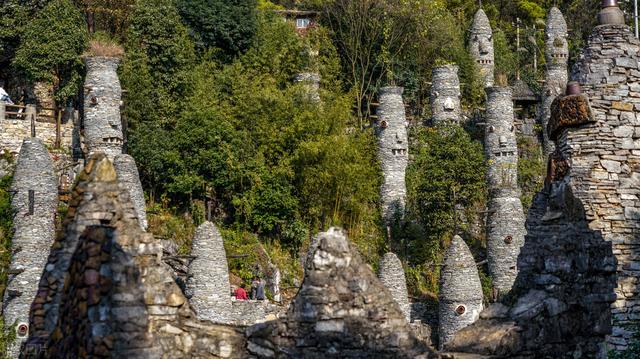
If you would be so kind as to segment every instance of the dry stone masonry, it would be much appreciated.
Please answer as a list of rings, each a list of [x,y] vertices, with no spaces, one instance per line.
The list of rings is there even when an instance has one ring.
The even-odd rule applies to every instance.
[[[42,141],[36,138],[28,138],[23,141],[15,169],[11,190],[13,194],[11,205],[15,212],[13,225],[14,235],[11,245],[12,254],[7,287],[4,294],[3,307],[3,315],[5,324],[12,330],[14,323],[18,326],[29,324],[29,311],[37,290],[40,277],[45,266],[49,249],[54,239],[55,233],[55,220],[58,204],[58,182],[54,170],[53,163],[45,146]],[[9,356],[17,359],[21,343],[27,337],[21,335],[9,348]]]
[[[200,319],[222,323],[229,322],[231,309],[230,287],[227,260],[222,237],[216,226],[212,223],[207,221],[200,225],[197,229],[192,242],[192,253],[195,257],[189,267],[189,277],[187,281],[187,292],[190,303]]]
[[[489,190],[488,212],[487,219],[487,254],[489,271],[493,279],[494,287],[503,293],[509,291],[517,275],[517,259],[521,248],[524,243],[525,229],[525,218],[517,182],[518,162],[518,153],[514,121],[514,115],[511,89],[507,87],[493,87],[487,89],[487,104],[485,138],[485,150],[488,163],[487,181]]]
[[[295,82],[302,83],[308,96],[308,98],[311,102],[318,103],[321,101],[320,93],[319,93],[321,78],[320,74],[316,73],[299,73],[295,78]]]
[[[494,46],[493,42],[492,29],[488,18],[483,10],[479,9],[475,14],[473,23],[470,31],[469,50],[472,57],[475,60],[480,72],[485,87],[489,87],[493,86],[494,80]]]
[[[388,289],[394,299],[398,303],[408,322],[411,320],[411,308],[409,302],[404,269],[400,260],[394,253],[389,252],[383,256],[380,262],[378,276],[383,285]]]
[[[248,351],[254,358],[362,358],[366,357],[385,358],[395,358],[438,357],[433,351],[417,339],[406,322],[405,316],[387,289],[378,280],[340,230],[334,228],[320,234],[311,260],[306,263],[305,279],[285,318],[279,320],[256,325],[248,329]]]
[[[388,222],[392,221],[397,214],[403,215],[405,204],[406,191],[405,174],[408,163],[408,145],[407,124],[404,104],[402,99],[403,87],[382,87],[379,93],[379,99],[380,105],[377,111],[378,119],[377,129],[378,139],[378,157],[382,167],[383,177],[383,183],[381,188],[382,208],[383,219]]]
[[[88,153],[103,152],[111,159],[122,153],[123,137],[120,109],[122,92],[116,69],[121,61],[117,58],[103,57],[86,57],[85,61],[87,70],[84,87],[84,138]]]
[[[131,199],[135,207],[137,218],[139,219],[141,228],[146,231],[148,224],[146,214],[144,193],[135,161],[129,154],[121,154],[114,157],[114,165],[116,169],[118,179],[128,191]]]
[[[440,278],[439,305],[439,340],[441,348],[449,342],[459,330],[475,322],[483,308],[483,296],[481,284],[476,264],[470,250],[462,238],[456,234],[446,252]]]
[[[462,113],[460,101],[461,92],[460,89],[460,82],[458,76],[458,65],[445,65],[434,68],[432,74],[432,84],[430,96],[430,100],[433,120],[433,125],[444,122],[457,123],[461,122],[461,113]]]
[[[567,71],[569,53],[567,37],[568,37],[567,25],[563,15],[558,8],[552,7],[547,16],[545,36],[546,73],[542,96],[542,105],[540,108],[540,122],[543,127],[543,148],[545,156],[550,155],[554,150],[554,145],[547,132],[547,127],[551,112],[551,104],[556,97],[564,94],[568,79],[568,69]]]

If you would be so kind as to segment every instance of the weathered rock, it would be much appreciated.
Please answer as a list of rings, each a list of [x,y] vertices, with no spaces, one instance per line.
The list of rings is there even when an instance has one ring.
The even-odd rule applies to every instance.
[[[389,290],[393,298],[398,304],[405,315],[408,322],[411,322],[411,310],[408,299],[408,294],[404,270],[402,263],[394,253],[389,252],[384,255],[380,262],[379,267],[378,276],[383,285]]]
[[[485,87],[489,87],[493,86],[494,80],[494,48],[492,32],[489,20],[485,13],[481,8],[475,14],[473,23],[470,30],[469,51],[472,57],[475,61],[480,70],[480,74],[482,78]]]

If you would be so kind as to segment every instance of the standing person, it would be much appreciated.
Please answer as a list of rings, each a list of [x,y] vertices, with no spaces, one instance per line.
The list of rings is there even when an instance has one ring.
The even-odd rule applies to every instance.
[[[259,282],[259,278],[258,276],[254,276],[254,277],[251,284],[251,298],[252,300],[256,300],[257,294],[257,290]]]
[[[258,281],[256,293],[256,299],[259,300],[265,300],[265,281],[260,278],[258,278]]]
[[[244,283],[240,285],[240,287],[235,290],[235,294],[236,300],[247,300],[249,299],[245,290],[245,285]]]

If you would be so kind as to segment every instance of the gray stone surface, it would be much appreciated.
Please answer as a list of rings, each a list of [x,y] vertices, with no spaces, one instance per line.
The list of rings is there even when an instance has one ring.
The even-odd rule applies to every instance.
[[[479,69],[485,87],[489,87],[493,86],[494,80],[494,48],[492,32],[489,20],[485,13],[481,8],[475,14],[473,23],[470,30],[469,51],[476,64]]]
[[[460,99],[461,95],[460,86],[460,82],[458,76],[458,65],[445,65],[436,67],[432,70],[432,83],[430,95],[430,101],[432,113],[432,118],[433,124],[437,124],[443,122],[459,123],[461,120],[461,108]]]
[[[489,271],[493,279],[494,287],[503,293],[509,291],[517,275],[517,259],[521,248],[524,243],[525,229],[525,218],[517,182],[518,168],[518,152],[514,121],[512,96],[510,88],[491,87],[486,90],[488,95],[485,134],[485,150],[488,163],[487,181],[489,190],[488,212],[487,219],[487,254]]]
[[[446,252],[440,278],[439,305],[439,344],[441,348],[454,338],[457,331],[473,323],[478,319],[483,307],[483,294],[480,279],[475,261],[468,247],[462,238],[456,235]]]
[[[47,256],[55,235],[55,220],[58,203],[58,182],[50,155],[42,141],[36,138],[28,138],[23,141],[16,165],[11,190],[13,194],[11,204],[15,212],[13,226],[14,234],[11,246],[12,253],[7,286],[4,294],[3,307],[4,322],[10,329],[13,324],[29,322],[29,309],[37,291],[39,279],[45,266]],[[17,358],[20,346],[25,338],[18,338],[9,348],[8,353],[10,357]],[[33,191],[33,214],[30,214],[29,191]]]
[[[84,86],[84,141],[90,155],[96,152],[103,152],[112,160],[117,155],[122,153],[123,137],[120,109],[122,92],[117,73],[117,68],[120,61],[118,58],[100,57],[86,57],[85,61],[87,70]]]
[[[542,105],[540,108],[540,122],[543,127],[543,150],[546,157],[554,151],[554,145],[547,132],[547,125],[549,121],[551,110],[551,104],[557,96],[564,95],[568,79],[568,61],[569,53],[567,37],[568,37],[567,26],[563,15],[558,8],[552,7],[547,16],[547,20],[545,32],[545,43],[546,65],[545,83],[543,88],[542,99]]]
[[[207,221],[200,225],[196,230],[192,243],[191,254],[195,257],[189,266],[189,276],[187,280],[187,294],[190,303],[200,319],[209,320],[220,323],[230,322],[231,302],[231,291],[229,281],[228,266],[222,237],[216,226],[212,223]]]
[[[389,290],[393,298],[397,302],[405,316],[407,321],[411,321],[411,309],[408,298],[408,294],[404,269],[400,260],[394,253],[389,252],[384,255],[381,260],[379,265],[378,276],[383,285]]]
[[[135,161],[129,154],[121,154],[114,157],[114,164],[117,173],[118,179],[129,192],[130,197],[135,207],[136,214],[139,220],[141,229],[146,230],[148,225],[147,220],[144,193]]]
[[[299,73],[295,78],[295,82],[304,84],[305,90],[310,101],[317,103],[321,101],[320,93],[319,93],[321,78],[320,74],[316,73]]]
[[[377,111],[378,121],[376,129],[378,137],[378,158],[382,166],[383,182],[381,189],[382,209],[383,218],[389,223],[398,212],[403,217],[406,197],[406,190],[405,175],[408,162],[408,147],[407,124],[404,104],[402,99],[403,87],[382,87],[379,92],[379,99],[380,105]]]

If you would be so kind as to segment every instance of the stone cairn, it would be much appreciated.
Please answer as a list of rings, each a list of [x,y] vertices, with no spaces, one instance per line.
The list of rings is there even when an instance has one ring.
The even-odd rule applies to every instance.
[[[400,260],[394,253],[389,252],[383,256],[380,262],[378,276],[383,285],[389,290],[394,300],[398,303],[408,322],[411,320],[411,308],[408,298],[408,294],[404,269]]]
[[[439,341],[441,349],[450,341],[459,330],[475,322],[483,308],[483,294],[480,279],[475,261],[468,247],[462,238],[456,234],[446,252],[440,278],[439,305]]]
[[[146,214],[144,193],[135,161],[130,155],[126,154],[115,155],[114,164],[117,173],[118,179],[128,191],[131,199],[134,204],[137,217],[140,221],[140,225],[143,230],[147,230],[148,224]]]
[[[432,85],[430,95],[430,101],[432,112],[433,124],[436,125],[440,123],[450,123],[459,124],[461,117],[461,112],[460,98],[461,94],[460,87],[460,82],[458,76],[458,65],[445,65],[434,68],[432,74]]]
[[[552,7],[547,16],[547,20],[545,32],[546,75],[542,96],[542,105],[540,108],[540,122],[543,127],[543,149],[545,156],[549,156],[554,150],[554,144],[549,138],[547,131],[548,122],[551,115],[551,105],[555,98],[564,94],[568,78],[568,69],[567,71],[569,53],[567,37],[568,38],[567,25],[561,12],[557,7]]]
[[[378,156],[382,167],[383,177],[383,183],[381,188],[382,208],[383,219],[390,224],[397,214],[403,215],[405,204],[406,191],[405,174],[408,163],[408,142],[407,127],[404,103],[402,98],[403,88],[399,87],[382,87],[379,93],[379,99],[380,105],[377,111],[378,116],[377,131],[379,143]]]
[[[8,355],[12,358],[17,358],[22,343],[28,333],[29,311],[37,290],[39,279],[45,267],[48,252],[55,235],[55,220],[58,204],[58,181],[54,171],[53,163],[46,148],[41,140],[36,138],[29,138],[24,140],[18,157],[11,189],[13,195],[11,203],[14,214],[14,235],[11,245],[12,254],[7,287],[4,294],[3,307],[4,322],[12,331],[15,323],[18,337],[8,349]]]
[[[317,245],[313,250],[312,259],[306,263],[304,281],[285,318],[253,326],[247,329],[248,341],[247,349],[251,356],[259,358],[334,358],[357,357],[394,358],[437,357],[433,350],[417,339],[411,330],[399,306],[365,263],[340,230],[333,228],[318,235]]]
[[[230,288],[227,259],[222,237],[217,227],[213,223],[206,221],[197,228],[192,243],[192,253],[196,256],[189,266],[189,276],[187,280],[187,294],[190,304],[196,312],[199,319],[222,323],[229,322],[231,309]]]
[[[245,357],[246,345],[244,334],[237,329],[199,320],[162,261],[162,246],[159,240],[142,231],[128,193],[118,181],[115,168],[103,154],[96,154],[88,163],[79,177],[62,230],[53,246],[31,313],[31,330],[29,339],[22,353],[23,358],[79,357],[187,358],[214,357],[228,358]]]
[[[511,89],[507,87],[492,87],[487,89],[487,103],[485,137],[485,150],[488,161],[487,181],[489,190],[488,212],[487,219],[487,249],[489,271],[493,279],[494,287],[500,292],[504,293],[509,291],[517,275],[517,259],[521,248],[524,243],[525,229],[525,218],[522,204],[519,197],[520,193],[517,182],[518,162],[518,153],[514,121],[514,115]]]
[[[103,152],[111,159],[122,153],[123,139],[122,125],[120,113],[121,98],[122,92],[116,69],[121,61],[117,58],[103,57],[87,57],[85,61],[87,70],[84,87],[84,138],[88,153]]]
[[[308,73],[301,73],[296,76],[294,80],[295,82],[303,84],[309,100],[314,103],[320,103],[321,99],[319,91],[320,87],[321,77],[319,73],[306,72]]]
[[[488,18],[483,10],[479,9],[475,14],[474,19],[470,33],[469,49],[470,53],[480,70],[480,73],[485,87],[489,87],[493,86],[494,80],[494,46],[493,42],[492,29]]]

